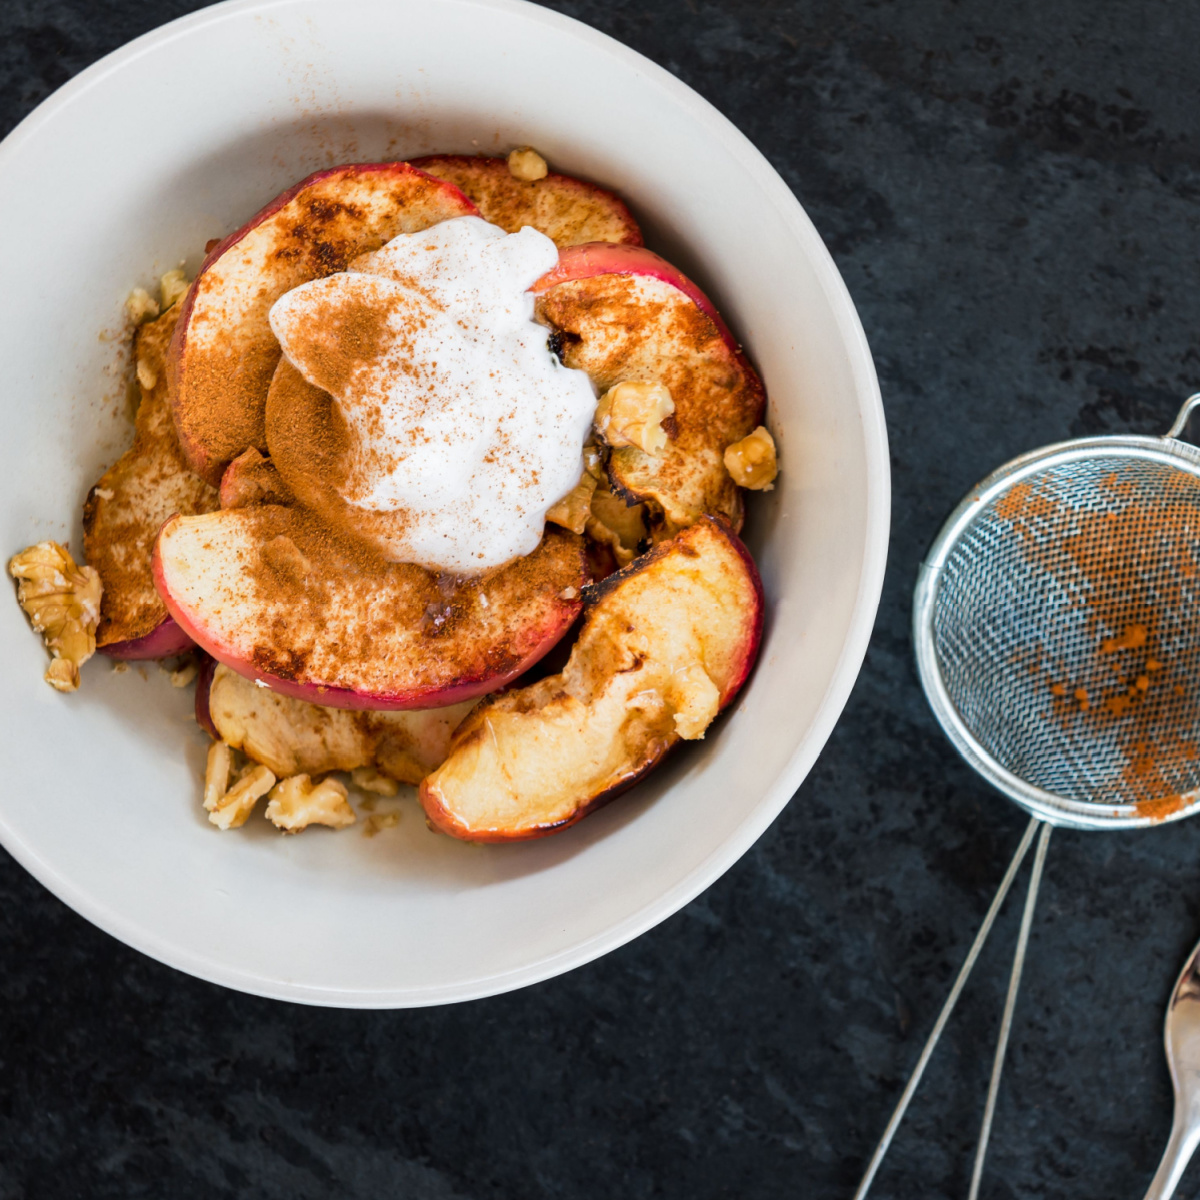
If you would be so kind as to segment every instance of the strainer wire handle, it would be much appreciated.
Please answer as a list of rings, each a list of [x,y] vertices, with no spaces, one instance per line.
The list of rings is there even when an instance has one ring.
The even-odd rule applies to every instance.
[[[1164,436],[1170,438],[1179,440],[1186,431],[1191,415],[1200,405],[1200,392],[1188,397],[1184,402],[1172,426]]]
[[[947,1023],[1028,851],[1041,821],[1035,817],[1030,820],[941,1011],[854,1196],[854,1200],[864,1200],[913,1097],[934,1050]],[[991,1116],[990,1107],[985,1113],[985,1128],[981,1135],[981,1148],[985,1149]],[[981,1169],[982,1157],[977,1151],[977,1171]],[[1043,859],[1045,850],[1039,846]],[[998,1077],[994,1076],[994,1081],[998,1086]]]
[[[1035,908],[1052,826],[1044,823],[1039,837],[1027,893],[994,1059],[988,1094],[975,1159],[968,1200],[977,1200],[982,1178],[982,1174],[1009,1037]]]

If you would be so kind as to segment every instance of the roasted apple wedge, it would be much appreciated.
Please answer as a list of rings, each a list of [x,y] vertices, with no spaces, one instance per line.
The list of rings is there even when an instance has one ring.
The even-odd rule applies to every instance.
[[[131,659],[155,658],[175,654],[191,645],[191,641],[169,616],[152,580],[151,557],[154,541],[163,522],[175,513],[193,514],[211,511],[219,505],[216,491],[191,472],[178,443],[167,394],[165,356],[178,313],[177,304],[157,319],[138,328],[134,343],[141,397],[136,417],[134,444],[89,492],[84,509],[84,546],[86,561],[98,571],[103,587],[96,648],[111,657]]]
[[[332,771],[351,771],[375,768],[391,779],[414,785],[445,760],[454,730],[473,705],[473,701],[431,710],[379,712],[354,712],[312,704],[265,689],[219,663],[202,677],[197,690],[197,719],[219,739],[267,767],[280,779],[299,774],[315,776]]]
[[[171,347],[171,392],[175,420],[183,450],[194,470],[216,487],[227,464],[249,447],[265,449],[263,424],[266,395],[280,352],[267,320],[270,307],[281,294],[304,282],[343,270],[354,257],[376,249],[398,234],[416,232],[446,219],[478,212],[458,188],[401,162],[346,165],[316,173],[278,197],[210,253],[188,293]]]
[[[480,696],[513,679],[544,655],[565,633],[579,611],[586,572],[582,538],[551,528],[533,554],[472,578],[439,576],[414,565],[385,562],[361,543],[340,537],[306,510],[266,504],[168,520],[161,531],[154,552],[155,583],[173,617],[202,648],[240,674],[257,679],[285,695],[327,706],[356,709],[437,708]]]
[[[448,759],[422,783],[420,797],[430,823],[439,830],[466,840],[500,842],[543,836],[569,826],[642,778],[680,739],[698,739],[747,678],[757,653],[763,620],[762,588],[749,553],[725,523],[705,517],[590,590],[582,629],[563,673],[482,702],[465,720],[454,737]]]
[[[706,513],[723,517],[738,530],[742,517],[741,495],[722,461],[726,448],[750,434],[761,422],[765,401],[762,384],[707,297],[676,268],[643,247],[591,245],[563,249],[558,266],[536,284],[538,317],[553,329],[565,364],[586,371],[601,394],[625,381],[664,384],[674,404],[665,448],[653,454],[630,444],[612,449],[607,468],[613,490],[631,505],[648,502],[666,518],[656,531],[658,537],[669,536]]]
[[[272,461],[252,447],[233,460],[226,469],[222,477],[219,492],[221,508],[236,508],[259,504],[293,504],[295,497]]]
[[[529,225],[551,238],[560,248],[583,243],[602,242],[641,246],[641,231],[623,201],[613,193],[581,180],[552,172],[537,180],[527,182],[514,176],[505,158],[484,156],[438,155],[413,160],[411,165],[455,185],[473,201],[483,218],[511,233]]]

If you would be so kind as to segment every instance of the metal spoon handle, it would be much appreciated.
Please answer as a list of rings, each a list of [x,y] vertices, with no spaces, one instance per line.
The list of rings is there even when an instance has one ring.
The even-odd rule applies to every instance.
[[[1038,818],[1032,818],[1028,825],[1001,882],[985,917],[906,1086],[870,1161],[853,1199],[864,1200],[887,1151],[914,1095],[928,1063],[996,919],[1041,822]]]
[[[1041,830],[1030,878],[995,1055],[985,1110],[978,1142],[968,1200],[977,1200],[981,1183],[983,1166],[991,1130],[1004,1062],[1039,888],[1052,827],[1046,823]]]
[[[1177,1102],[1171,1134],[1158,1169],[1145,1196],[1145,1200],[1170,1200],[1200,1140],[1200,1128],[1186,1106]]]

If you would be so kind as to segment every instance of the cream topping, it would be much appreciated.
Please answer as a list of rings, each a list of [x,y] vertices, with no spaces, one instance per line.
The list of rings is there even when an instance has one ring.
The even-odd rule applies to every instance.
[[[390,558],[459,573],[480,571],[532,552],[541,540],[547,510],[574,487],[580,477],[582,448],[595,412],[596,395],[586,373],[564,367],[549,349],[547,330],[533,321],[534,299],[528,288],[557,262],[557,249],[548,237],[528,227],[513,235],[476,217],[461,217],[392,240],[380,250],[356,259],[348,270],[300,285],[275,301],[269,323],[287,357],[309,382],[330,392],[344,417],[352,444],[345,478],[336,483],[347,502],[368,512],[397,514],[384,548]]]

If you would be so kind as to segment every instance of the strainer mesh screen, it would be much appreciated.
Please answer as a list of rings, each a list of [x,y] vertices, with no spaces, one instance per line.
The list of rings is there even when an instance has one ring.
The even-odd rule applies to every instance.
[[[999,764],[1022,779],[1068,800],[1138,804],[1151,814],[1166,815],[1200,784],[1200,481],[1185,470],[1131,455],[1059,463],[1015,484],[984,507],[952,548],[939,581],[933,616],[934,648],[949,697],[971,733]]]

